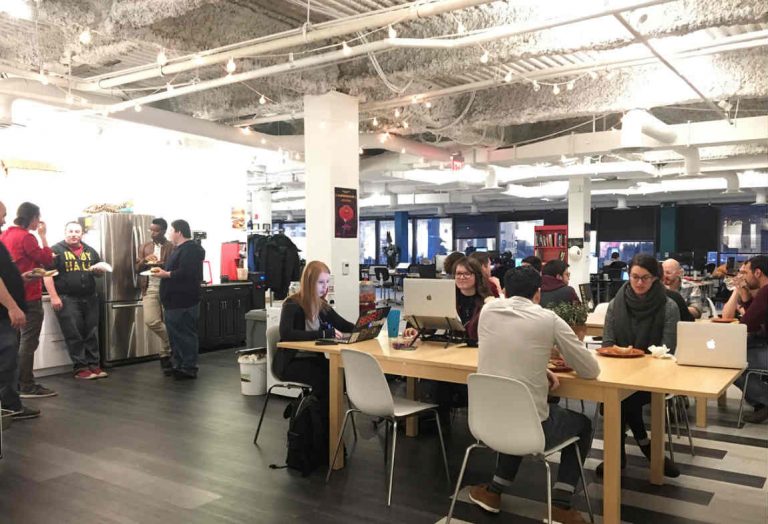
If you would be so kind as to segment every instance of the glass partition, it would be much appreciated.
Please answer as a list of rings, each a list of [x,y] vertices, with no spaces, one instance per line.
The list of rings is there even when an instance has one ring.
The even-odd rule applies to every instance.
[[[453,245],[453,226],[451,218],[430,218],[426,219],[416,219],[416,239],[415,256],[411,259],[416,263],[420,263],[427,259],[430,263],[434,260],[435,255],[446,254],[452,251]]]
[[[359,224],[359,236],[360,258],[360,263],[366,265],[373,265],[376,261],[377,254],[376,251],[376,220],[361,220]]]
[[[534,227],[544,225],[544,220],[533,220],[530,221],[503,222],[499,224],[499,250],[501,253],[508,251],[512,254],[513,258],[523,258],[534,255]]]

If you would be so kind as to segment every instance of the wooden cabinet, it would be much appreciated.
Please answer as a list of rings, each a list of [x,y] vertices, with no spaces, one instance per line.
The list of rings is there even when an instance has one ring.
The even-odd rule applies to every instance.
[[[252,283],[244,283],[240,284],[228,284],[202,287],[201,294],[200,314],[198,328],[201,349],[210,349],[222,347],[236,347],[245,343],[246,333],[245,313],[251,309],[252,291]]]
[[[567,262],[567,225],[557,225],[553,226],[534,226],[534,253],[545,263],[554,259],[562,260]]]

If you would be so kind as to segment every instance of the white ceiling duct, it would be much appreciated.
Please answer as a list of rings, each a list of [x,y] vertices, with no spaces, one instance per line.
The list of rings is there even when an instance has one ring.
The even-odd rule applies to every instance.
[[[728,174],[723,176],[727,183],[727,189],[722,194],[737,194],[742,192],[740,188],[739,179],[737,174]]]
[[[751,205],[762,205],[766,204],[766,190],[764,189],[759,189],[755,191],[756,195],[756,199],[754,203]]]
[[[619,150],[626,152],[637,152],[646,150],[659,143],[668,144],[674,142],[677,137],[677,133],[666,124],[645,110],[639,109],[634,109],[627,112],[622,119],[622,125]],[[649,142],[649,137],[654,140]]]
[[[436,207],[436,216],[439,217],[444,217],[446,216],[445,207],[441,205],[440,205]]]
[[[286,214],[286,221],[291,222],[293,222],[295,218],[292,212],[288,211]]]
[[[684,172],[681,176],[695,176],[700,175],[701,165],[699,148],[694,147],[675,149],[676,152],[684,157]]]
[[[484,190],[500,190],[504,189],[498,185],[498,178],[496,170],[493,166],[488,166],[485,179]]]
[[[618,210],[625,210],[629,209],[627,205],[626,197],[620,196],[617,199],[617,204],[615,208],[613,209]]]
[[[480,213],[479,207],[478,205],[473,203],[470,207],[470,215],[479,215]]]

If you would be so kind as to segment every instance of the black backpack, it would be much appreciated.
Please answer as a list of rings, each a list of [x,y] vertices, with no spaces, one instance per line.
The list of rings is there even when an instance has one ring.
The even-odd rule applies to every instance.
[[[318,398],[313,394],[301,396],[289,404],[284,413],[284,418],[290,419],[287,437],[287,454],[286,463],[287,467],[300,471],[303,476],[307,476],[318,467],[328,464],[328,454],[329,444],[327,416],[320,407]]]

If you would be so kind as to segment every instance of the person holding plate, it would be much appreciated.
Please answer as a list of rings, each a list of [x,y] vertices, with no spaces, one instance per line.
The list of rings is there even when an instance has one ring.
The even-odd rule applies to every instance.
[[[602,347],[632,347],[648,352],[648,347],[665,345],[673,353],[676,346],[676,330],[680,315],[677,305],[666,293],[661,280],[662,274],[658,261],[651,255],[642,253],[634,256],[629,265],[629,282],[623,284],[609,305],[606,313]],[[651,397],[649,392],[636,392],[622,401],[621,427],[621,469],[625,468],[627,460],[624,446],[626,426],[629,426],[643,454],[650,460],[650,443],[643,418],[643,406],[650,403]],[[677,477],[680,473],[671,461],[665,458],[664,471],[666,476]],[[603,463],[596,468],[596,474],[602,477]]]
[[[160,359],[161,369],[166,376],[172,375],[173,371],[171,360],[171,353],[169,340],[163,317],[162,307],[160,297],[160,278],[155,278],[151,276],[141,276],[139,282],[142,295],[142,302],[145,325],[161,339]],[[157,267],[162,267],[169,258],[175,246],[165,237],[168,226],[166,219],[157,218],[152,221],[149,228],[151,239],[140,246],[136,263],[136,269],[139,274]]]
[[[98,335],[99,319],[99,300],[97,295],[95,278],[103,275],[105,269],[96,250],[82,241],[83,229],[79,222],[72,221],[65,225],[65,239],[53,246],[52,250],[55,255],[55,269],[59,272],[56,276],[44,278],[44,284],[50,296],[52,307],[56,313],[74,369],[75,379],[89,380],[108,377],[107,373],[100,368],[100,359]]]

